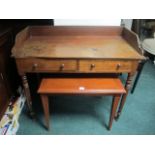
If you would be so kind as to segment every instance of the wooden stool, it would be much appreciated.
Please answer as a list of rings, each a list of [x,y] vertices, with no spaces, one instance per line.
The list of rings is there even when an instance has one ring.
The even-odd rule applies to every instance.
[[[123,85],[119,79],[120,78],[50,78],[46,79],[43,79],[38,90],[39,95],[40,94],[44,111],[45,116],[46,124],[47,129],[49,129],[49,106],[48,95],[94,95],[112,95],[113,97],[113,99],[111,111],[109,123],[109,130],[111,129],[113,120],[116,114],[116,111],[122,94],[126,93],[125,89],[124,89]]]

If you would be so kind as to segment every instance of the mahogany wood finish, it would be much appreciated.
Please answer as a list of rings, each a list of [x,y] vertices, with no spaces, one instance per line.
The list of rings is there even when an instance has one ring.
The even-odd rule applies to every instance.
[[[117,61],[112,60],[114,61],[108,60],[83,60],[79,61],[79,71],[82,72],[99,72],[110,73],[114,73],[131,72],[132,70],[136,70],[136,62],[137,64],[136,60],[134,63],[134,61],[132,62],[127,60],[121,61],[119,61],[115,60]]]
[[[41,95],[42,103],[45,115],[46,125],[47,129],[49,129],[49,112],[48,99],[48,95],[59,95],[63,94],[68,95],[111,95],[113,96],[113,101],[112,105],[111,112],[108,129],[111,129],[113,120],[116,115],[116,111],[118,106],[121,95],[126,93],[126,92],[119,78],[48,78],[42,80],[40,86],[38,90],[38,93]]]
[[[121,94],[125,93],[124,87],[123,86],[121,82],[118,78],[56,78],[50,79],[52,78],[46,78],[48,79],[43,79],[39,88],[38,93],[45,94],[67,94],[104,94],[108,95],[115,94]]]
[[[143,59],[143,57],[137,53],[136,48],[139,48],[137,44],[131,44],[127,42],[125,38],[120,34],[122,28],[118,27],[111,27],[107,28],[101,27],[73,27],[75,28],[69,27],[42,27],[40,28],[36,27],[37,34],[35,31],[35,27],[28,27],[16,36],[16,43],[13,49],[13,56],[17,58],[35,57],[40,58],[68,58],[93,59],[130,59],[132,60]],[[38,33],[37,28],[40,29]],[[131,34],[132,37],[135,34]],[[118,31],[119,33],[115,33]],[[131,32],[126,31],[129,33]],[[48,30],[48,35],[47,33]]]
[[[72,72],[76,71],[78,66],[77,67],[77,62],[74,60],[63,60],[47,59],[43,59],[39,58],[40,59],[31,58],[27,59],[29,58],[25,59],[19,59],[17,62],[17,66],[20,71],[20,73],[25,73],[25,72],[29,73],[36,72],[65,72],[65,71]]]
[[[135,35],[137,34],[132,31],[127,30],[129,29],[124,28],[122,32],[122,35],[125,40],[139,53],[142,55],[143,52],[142,51],[141,46],[139,42],[138,35]],[[139,44],[136,43],[137,41],[138,43]]]
[[[12,50],[13,57],[15,57],[18,71],[21,76],[31,72],[34,73],[46,73],[82,73],[86,74],[91,73],[130,73],[134,75],[136,71],[139,62],[145,58],[140,54],[141,49],[140,48],[138,39],[136,34],[122,27],[112,27],[82,26],[75,27],[77,26],[58,26],[54,27],[50,26],[32,26],[28,27],[19,33],[16,38],[16,42]]]

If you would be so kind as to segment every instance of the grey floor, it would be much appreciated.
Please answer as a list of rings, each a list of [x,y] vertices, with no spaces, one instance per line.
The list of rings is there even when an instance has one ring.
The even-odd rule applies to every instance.
[[[41,104],[38,98],[34,99],[33,102],[37,103],[39,108],[36,111],[36,119],[34,120],[30,119],[26,114],[25,109],[23,111],[20,117],[20,126],[19,130],[17,134],[20,135],[55,135],[146,135],[155,134],[155,66],[149,60],[145,65],[137,86],[135,90],[134,94],[129,94],[124,108],[122,114],[120,118],[117,122],[113,122],[113,126],[111,132],[106,129],[109,120],[109,116],[112,98],[107,96],[106,97],[74,96],[64,96],[50,97],[50,119],[50,131],[48,131],[43,127],[44,119]]]

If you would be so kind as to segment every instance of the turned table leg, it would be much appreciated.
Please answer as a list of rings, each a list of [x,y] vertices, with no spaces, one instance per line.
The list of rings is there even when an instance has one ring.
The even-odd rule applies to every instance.
[[[144,65],[146,61],[147,60],[140,62],[138,68],[136,77],[134,83],[132,87],[131,91],[132,95],[136,87],[140,76],[143,69]]]
[[[23,85],[26,98],[28,108],[30,116],[33,118],[34,118],[34,113],[32,109],[32,101],[30,93],[30,91],[27,78],[26,74],[25,74],[21,76],[22,78]]]
[[[135,73],[128,73],[128,75],[125,86],[126,92],[127,93],[123,95],[121,99],[121,100],[117,114],[116,119],[118,119],[121,113],[125,103],[128,93],[131,87],[132,82],[134,74]]]

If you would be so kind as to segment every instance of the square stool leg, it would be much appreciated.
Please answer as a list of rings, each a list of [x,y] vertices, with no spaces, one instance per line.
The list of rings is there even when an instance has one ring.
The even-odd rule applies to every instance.
[[[48,95],[41,94],[40,97],[41,95],[42,104],[44,112],[45,118],[45,125],[49,131],[49,104]]]
[[[109,122],[109,126],[108,129],[110,130],[112,126],[112,123],[115,117],[117,112],[117,108],[121,97],[121,95],[115,95],[113,98],[111,110],[110,118]]]

